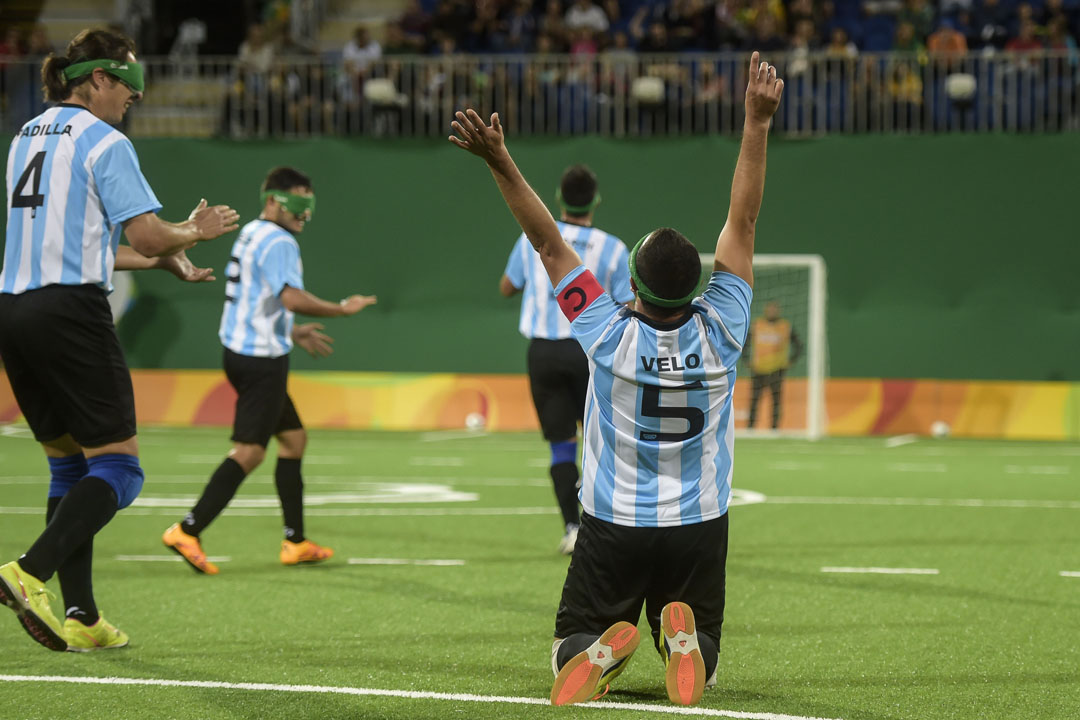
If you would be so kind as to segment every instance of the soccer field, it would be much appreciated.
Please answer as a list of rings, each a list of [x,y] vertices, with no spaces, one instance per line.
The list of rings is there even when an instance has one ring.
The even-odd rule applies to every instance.
[[[1030,718],[1063,720],[1080,716],[1080,445],[872,438],[807,441],[737,441],[728,577],[727,617],[720,655],[719,683],[695,709],[676,708],[666,702],[661,660],[646,640],[607,698],[584,706],[549,708],[551,631],[568,560],[555,552],[562,531],[546,469],[547,448],[536,434],[312,432],[306,468],[307,535],[336,549],[336,558],[324,565],[284,569],[277,560],[281,523],[269,461],[246,482],[232,506],[203,535],[205,550],[222,562],[220,576],[198,576],[161,547],[161,532],[184,514],[229,445],[225,430],[143,429],[140,439],[147,481],[137,505],[121,513],[95,540],[97,598],[104,615],[131,635],[129,648],[93,654],[51,653],[31,642],[8,610],[0,614],[0,687],[5,717],[36,718],[649,718],[681,714],[746,718]],[[0,562],[15,558],[38,533],[44,518],[45,464],[37,445],[10,427],[0,445]]]

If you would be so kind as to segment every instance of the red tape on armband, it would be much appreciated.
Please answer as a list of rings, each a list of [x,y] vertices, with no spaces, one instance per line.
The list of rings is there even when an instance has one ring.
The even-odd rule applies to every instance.
[[[591,271],[586,270],[577,277],[561,291],[557,299],[560,307],[568,320],[572,322],[589,306],[605,292]]]

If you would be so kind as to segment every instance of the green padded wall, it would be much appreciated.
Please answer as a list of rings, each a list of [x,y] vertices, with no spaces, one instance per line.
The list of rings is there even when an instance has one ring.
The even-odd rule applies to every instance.
[[[773,139],[757,242],[758,252],[823,254],[828,265],[830,375],[841,377],[1080,379],[1080,294],[1075,276],[1080,265],[1071,159],[1080,154],[1079,136],[834,137],[799,141]],[[293,164],[313,176],[319,212],[300,238],[308,290],[335,300],[351,292],[376,293],[380,304],[352,318],[325,321],[337,344],[333,357],[318,361],[294,352],[294,367],[345,370],[523,372],[525,341],[516,333],[518,300],[499,297],[497,283],[518,230],[482,162],[442,141],[325,140],[286,142],[143,140],[136,143],[144,172],[164,205],[163,219],[182,220],[201,197],[235,206],[247,221],[258,211],[258,184],[272,165]],[[562,169],[581,161],[597,170],[604,200],[595,223],[631,243],[652,227],[671,225],[681,230],[702,250],[711,250],[725,216],[738,142],[723,138],[626,141],[577,138],[520,140],[509,143],[522,171],[550,204]],[[223,273],[235,234],[191,250],[192,259],[217,269],[220,281],[206,286],[187,286],[162,273],[140,273],[138,301],[120,326],[132,367],[215,368],[221,360],[216,335],[224,290]]]

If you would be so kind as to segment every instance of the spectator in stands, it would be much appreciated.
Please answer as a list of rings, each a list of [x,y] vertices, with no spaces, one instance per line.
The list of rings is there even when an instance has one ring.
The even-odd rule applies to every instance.
[[[1005,50],[1017,53],[1025,53],[1037,51],[1043,49],[1043,45],[1039,40],[1037,36],[1037,26],[1030,18],[1021,22],[1017,36],[1009,40],[1005,46]]]
[[[982,0],[973,14],[972,28],[975,32],[977,39],[975,43],[969,43],[969,47],[990,47],[1000,49],[1004,47],[1008,39],[1009,10],[998,0]]]
[[[944,19],[938,24],[938,29],[927,38],[927,49],[932,55],[941,56],[952,56],[965,54],[968,49],[965,36],[954,28],[952,20]]]
[[[587,27],[582,27],[575,30],[569,30],[571,40],[570,45],[570,54],[576,56],[584,56],[586,57],[596,55],[598,51],[598,45],[593,31]]]
[[[561,0],[548,0],[544,14],[540,18],[538,25],[538,35],[547,37],[552,44],[553,52],[557,52],[564,46],[566,37],[566,26],[564,21],[563,6]],[[538,38],[538,45],[541,43]]]
[[[564,21],[567,30],[571,32],[583,28],[587,28],[597,35],[607,32],[609,25],[609,20],[603,9],[589,0],[576,0],[566,13]]]
[[[637,45],[640,52],[647,53],[664,53],[673,51],[674,48],[671,46],[665,24],[659,20],[655,20],[649,25],[648,34],[638,39]]]
[[[1047,26],[1047,48],[1056,51],[1069,51],[1068,57],[1071,65],[1077,65],[1078,46],[1075,38],[1069,34],[1068,20],[1065,14],[1058,14],[1051,18]]]
[[[498,6],[495,0],[477,0],[474,4],[474,13],[469,26],[466,42],[466,49],[473,53],[488,53],[500,50],[504,40],[504,30],[498,14]]]
[[[20,34],[18,28],[14,26],[9,26],[0,40],[0,57],[13,58],[19,58],[22,54],[22,44]],[[4,67],[4,63],[0,63],[0,67]]]
[[[775,18],[771,13],[762,13],[757,16],[754,27],[754,34],[745,49],[750,50],[756,50],[769,55],[786,48],[788,42],[778,33]]]
[[[630,18],[624,15],[620,0],[604,0],[602,6],[609,23],[608,33],[614,38],[614,33],[619,32],[627,33],[629,28]]]
[[[897,24],[894,39],[893,50],[899,52],[923,52],[925,48],[920,37],[917,35],[915,27],[910,21],[902,21]]]
[[[831,35],[829,44],[824,48],[825,53],[831,58],[855,58],[858,54],[858,49],[854,42],[850,41],[847,32],[844,28],[838,26],[833,28]]]
[[[382,48],[382,56],[413,54],[416,53],[418,48],[402,29],[399,22],[391,22],[386,25],[384,41]]]
[[[446,54],[444,48],[441,47],[443,39],[448,37],[453,40],[455,49],[461,47],[466,36],[470,18],[470,11],[467,3],[460,0],[440,0],[431,22],[431,31],[438,45],[437,54]]]
[[[258,75],[264,75],[270,71],[275,55],[275,49],[272,43],[267,38],[264,26],[260,23],[255,23],[249,26],[246,39],[240,46],[238,52],[238,63],[241,70],[246,73],[252,73]]]
[[[901,0],[864,0],[861,4],[861,8],[864,14],[868,16],[879,15],[891,15],[895,16],[901,12],[903,8],[903,4]]]
[[[897,63],[888,82],[888,90],[893,103],[893,125],[897,128],[904,129],[918,125],[921,118],[921,112],[923,100],[923,84],[920,76],[912,63]]]
[[[929,35],[933,28],[934,20],[934,9],[927,0],[906,0],[906,4],[897,17],[900,23],[907,22],[913,26],[916,37],[920,43]]]
[[[526,53],[532,50],[535,42],[537,27],[536,19],[532,12],[532,5],[531,0],[517,0],[506,22],[506,34],[505,51]]]
[[[429,32],[431,28],[431,17],[423,8],[419,0],[410,0],[399,20],[401,29],[411,43],[419,49],[425,49]]]
[[[355,79],[361,80],[367,76],[373,63],[379,60],[382,55],[382,46],[370,36],[370,32],[365,25],[360,25],[355,28],[352,39],[343,47],[342,57],[346,73]]]

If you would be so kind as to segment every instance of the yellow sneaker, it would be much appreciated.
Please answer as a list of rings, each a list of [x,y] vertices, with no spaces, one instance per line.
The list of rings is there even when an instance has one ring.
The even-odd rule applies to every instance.
[[[280,553],[280,559],[283,565],[291,565],[320,562],[330,558],[335,554],[332,549],[320,546],[309,540],[305,540],[299,543],[283,540]]]
[[[67,618],[63,626],[63,632],[68,644],[67,650],[71,652],[86,652],[120,648],[129,644],[129,638],[127,634],[107,621],[103,617],[99,617],[98,621],[92,625],[88,626],[74,618]]]
[[[49,603],[50,592],[46,589],[44,582],[25,572],[16,561],[0,566],[0,602],[13,610],[26,631],[35,641],[51,650],[58,651],[66,651],[67,645],[60,623],[53,613]]]
[[[611,681],[623,671],[640,642],[640,636],[636,627],[625,621],[620,621],[611,626],[590,646],[570,659],[560,670],[555,680],[550,696],[551,705],[563,705],[579,703],[595,699],[606,694]],[[597,691],[602,681],[606,686]]]
[[[661,613],[662,634],[660,640],[661,648],[666,668],[665,682],[669,700],[678,705],[693,705],[700,701],[706,683],[705,668],[698,641],[694,616],[690,607],[684,603],[674,602],[665,606]]]
[[[217,566],[209,561],[202,549],[198,538],[187,534],[182,530],[179,523],[175,523],[165,531],[162,537],[164,545],[178,554],[194,569],[198,572],[211,575],[218,574],[219,570]]]

